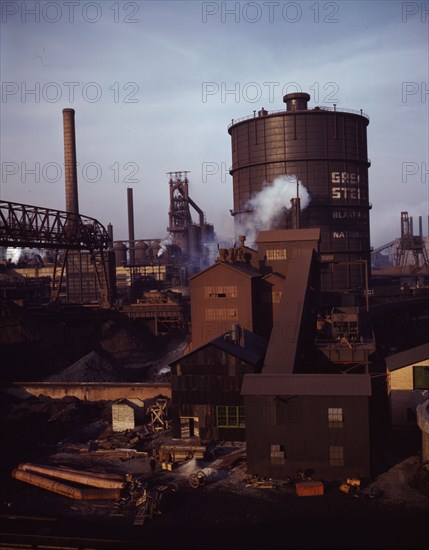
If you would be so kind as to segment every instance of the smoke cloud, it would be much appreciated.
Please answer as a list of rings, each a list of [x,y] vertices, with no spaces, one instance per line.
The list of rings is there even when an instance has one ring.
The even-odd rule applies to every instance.
[[[38,265],[39,266],[43,265],[44,262],[49,262],[53,260],[52,255],[47,254],[45,250],[39,249],[35,249],[16,247],[8,247],[6,250],[5,259],[13,264],[17,265],[21,262],[26,262]]]
[[[272,183],[266,182],[261,191],[252,196],[247,202],[245,206],[246,213],[242,218],[241,222],[237,228],[240,234],[246,236],[246,241],[249,243],[255,243],[258,231],[273,229],[277,226],[284,226],[284,220],[291,208],[291,199],[297,197],[297,189],[300,200],[301,211],[307,207],[310,201],[310,196],[306,188],[298,178],[294,175],[283,175],[274,179]]]
[[[173,244],[173,237],[171,233],[166,237],[166,238],[159,242],[160,248],[157,254],[158,258],[162,256],[167,250],[167,247]]]

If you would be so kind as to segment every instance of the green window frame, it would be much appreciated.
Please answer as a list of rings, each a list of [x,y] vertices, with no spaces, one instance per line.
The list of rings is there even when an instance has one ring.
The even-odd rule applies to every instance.
[[[425,390],[429,388],[429,366],[413,366],[413,389]]]
[[[218,428],[245,428],[245,421],[244,406],[223,406],[216,406],[216,424]]]

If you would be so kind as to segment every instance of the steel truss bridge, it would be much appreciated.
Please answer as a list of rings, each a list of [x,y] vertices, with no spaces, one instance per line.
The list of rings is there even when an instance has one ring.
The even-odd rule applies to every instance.
[[[100,250],[109,248],[111,240],[105,228],[95,219],[77,214],[35,206],[4,201],[0,201],[0,246],[61,249],[94,250]]]
[[[0,201],[0,246],[9,247],[22,247],[52,249],[65,251],[61,265],[57,265],[57,254],[55,254],[55,262],[53,276],[53,290],[57,289],[57,299],[59,293],[68,256],[70,251],[88,251],[97,283],[98,291],[102,302],[105,306],[110,302],[111,292],[106,266],[104,250],[110,249],[112,242],[104,226],[95,219],[77,214],[30,205],[4,201]],[[58,266],[60,269],[60,276],[58,286],[56,278]],[[70,273],[72,268],[70,263]]]

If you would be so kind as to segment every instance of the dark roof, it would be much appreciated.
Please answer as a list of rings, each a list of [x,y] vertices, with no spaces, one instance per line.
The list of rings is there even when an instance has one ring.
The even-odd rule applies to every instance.
[[[426,343],[419,346],[414,347],[387,357],[385,359],[387,368],[390,372],[407,366],[409,365],[418,363],[429,359],[429,343]]]
[[[245,329],[243,329],[242,344],[232,342],[230,336],[230,331],[226,332],[199,347],[194,350],[170,363],[171,366],[178,363],[185,358],[190,356],[200,351],[205,348],[212,346],[217,348],[251,365],[257,365],[263,360],[268,342],[266,339],[256,334]]]
[[[244,262],[239,262],[217,261],[207,268],[195,274],[188,279],[193,280],[212,269],[218,268],[218,266],[222,266],[239,272],[243,274],[248,277],[262,277],[261,273],[255,268],[248,264]]]
[[[259,232],[256,241],[257,243],[270,242],[282,242],[305,241],[320,241],[320,228],[310,228],[308,229],[275,230],[263,231]]]
[[[315,396],[319,395],[340,396],[367,396],[371,395],[371,385],[370,376],[365,374],[262,374],[251,374],[245,375],[241,392],[242,395],[264,396],[291,396],[296,395]]]
[[[271,278],[276,278],[280,281],[284,281],[286,279],[285,275],[275,272],[272,272],[265,274],[263,277],[264,280],[267,280]]]
[[[210,343],[216,347],[250,364],[255,365],[264,359],[268,342],[266,339],[256,334],[245,329],[243,329],[242,345],[232,342],[229,336],[229,332],[223,334],[213,339]]]

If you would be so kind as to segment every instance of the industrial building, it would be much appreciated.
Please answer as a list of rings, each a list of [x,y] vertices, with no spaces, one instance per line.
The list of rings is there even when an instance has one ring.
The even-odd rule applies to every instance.
[[[25,286],[19,278],[2,286],[3,298],[19,303],[21,291],[27,300],[98,310],[143,321],[155,335],[175,331],[192,336],[183,356],[171,363],[172,427],[174,437],[246,442],[248,472],[265,477],[286,478],[305,468],[326,479],[370,475],[369,407],[374,387],[369,366],[376,344],[373,327],[390,327],[389,340],[403,331],[403,324],[417,328],[412,335],[418,341],[428,316],[426,303],[421,299],[428,288],[426,244],[423,235],[414,236],[407,212],[401,214],[401,236],[396,253],[401,301],[392,305],[387,298],[378,301],[370,244],[367,133],[369,118],[364,112],[308,106],[310,96],[304,92],[285,95],[286,110],[270,113],[264,109],[250,117],[231,122],[228,131],[231,137],[234,216],[236,247],[217,248],[215,231],[198,205],[191,199],[188,171],[168,172],[169,200],[167,238],[145,238],[135,235],[133,189],[127,188],[128,240],[114,241],[113,228],[80,214],[78,197],[74,109],[63,110],[66,202],[65,211],[53,211],[40,207],[0,202],[0,244],[52,250],[53,267],[34,265]],[[258,226],[254,201],[276,182],[293,184],[290,198],[270,220],[269,226]],[[408,293],[404,276],[412,275],[415,294]],[[46,297],[46,276],[51,278],[51,297]],[[43,292],[36,293],[34,287],[43,276]]]
[[[310,469],[327,480],[354,476],[363,477],[370,474],[369,402],[373,389],[369,367],[376,344],[370,318],[370,301],[373,295],[371,272],[368,185],[367,127],[370,119],[363,112],[320,107],[308,108],[309,94],[296,93],[285,96],[286,111],[270,113],[263,109],[253,116],[230,123],[228,131],[231,136],[234,206],[233,215],[239,244],[235,249],[220,249],[216,263],[190,278],[192,341],[188,353],[172,364],[173,428],[177,437],[188,420],[201,427],[199,438],[218,436],[230,440],[246,438],[248,471],[255,475],[286,479],[299,470]],[[243,230],[255,231],[252,199],[282,176],[292,176],[296,181],[296,193],[268,230],[257,229],[256,241],[245,247],[246,235]],[[421,238],[411,238],[402,215],[402,256],[408,251],[422,259],[420,267],[427,265]],[[262,363],[245,362],[255,351],[250,334],[266,340]],[[236,368],[225,369],[228,364],[240,365],[244,374],[240,401],[232,389],[237,387]],[[305,208],[301,208],[299,192],[303,185],[311,198]],[[215,374],[218,391],[201,391]],[[231,426],[225,420],[225,411],[231,414]]]
[[[375,350],[374,338],[368,322],[365,301],[361,307],[337,304],[338,297],[329,305],[318,290],[322,262],[319,253],[320,231],[316,228],[264,231],[258,234],[257,268],[243,260],[240,254],[225,256],[221,250],[219,261],[190,280],[191,307],[199,309],[192,318],[192,342],[201,344],[172,364],[173,430],[178,438],[187,419],[192,418],[194,425],[201,426],[198,437],[205,438],[214,434],[230,441],[246,438],[247,462],[249,472],[261,476],[287,478],[300,469],[312,469],[326,479],[354,475],[369,475],[369,433],[368,404],[371,388],[368,366],[369,354]],[[237,367],[244,374],[240,400],[237,396]],[[257,335],[262,349],[255,355],[255,339]],[[231,415],[231,424],[227,424],[223,414]],[[259,362],[251,362],[250,357],[257,357]],[[269,326],[268,338],[262,339]]]

